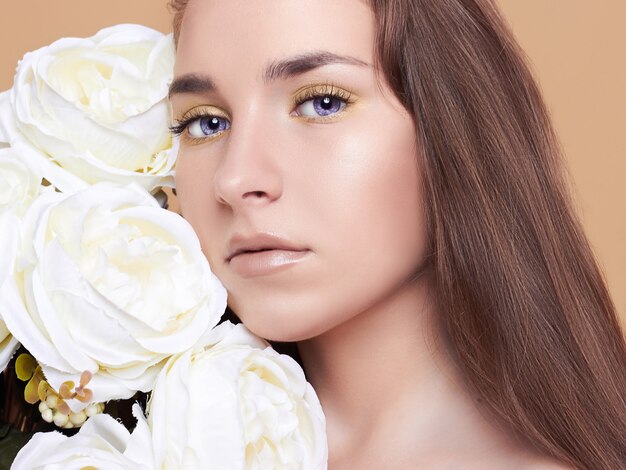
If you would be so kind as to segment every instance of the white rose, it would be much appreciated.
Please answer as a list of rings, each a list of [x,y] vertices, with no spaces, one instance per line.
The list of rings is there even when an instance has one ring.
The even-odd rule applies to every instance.
[[[0,288],[0,308],[9,329],[39,362],[48,382],[59,392],[62,383],[69,380],[78,385],[82,371],[89,371],[93,376],[87,387],[93,392],[93,402],[130,398],[137,391],[149,391],[160,368],[167,357],[193,347],[219,320],[226,306],[226,290],[211,272],[193,229],[181,216],[159,207],[154,198],[137,186],[117,187],[107,183],[101,183],[70,195],[56,192],[41,194],[25,215],[21,238],[12,273]],[[75,399],[65,400],[74,412],[88,405]],[[0,251],[12,248],[0,246]]]
[[[264,341],[256,337],[243,326],[225,322],[214,329],[207,346],[175,356],[166,364],[159,376],[148,406],[148,419],[153,438],[156,466],[166,469],[191,468],[217,469],[325,469],[327,465],[327,445],[325,431],[325,419],[318,399],[299,365],[289,356],[279,354]]]
[[[124,426],[109,415],[97,415],[88,420],[74,436],[68,437],[58,432],[36,433],[17,455],[11,467],[12,470],[47,470],[59,469],[76,470],[90,468],[101,470],[156,470],[153,459],[150,432],[139,405],[134,404],[133,413],[137,420],[137,425],[131,435]]]
[[[16,148],[16,152],[22,162],[30,167],[36,167],[39,175],[51,182],[62,191],[74,191],[90,186],[87,182],[67,171],[62,168],[25,139],[17,129],[14,115],[11,103],[11,89],[0,94],[0,150],[12,146]]]
[[[54,161],[64,169],[88,183],[110,181],[125,184],[134,181],[150,191],[159,186],[172,186],[176,151],[168,127],[170,117],[167,99],[168,87],[173,75],[174,49],[172,37],[143,26],[126,24],[103,29],[90,39],[63,38],[50,45],[26,54],[18,66],[11,92],[11,105],[15,127],[8,116],[0,117],[0,139],[7,134],[11,143],[25,139],[40,150],[41,155]],[[58,184],[52,181],[64,191],[77,189]]]
[[[8,147],[12,138],[17,132],[15,125],[15,121],[11,106],[10,97],[11,90],[8,90],[0,93],[0,148]]]
[[[14,147],[0,148],[0,214],[9,213],[21,217],[41,191],[42,187],[42,174],[40,168],[31,161],[27,156],[31,151],[29,147],[17,143]]]
[[[13,148],[0,148],[0,246],[8,248],[0,252],[0,286],[11,273],[11,267],[14,261],[11,257],[15,251],[18,242],[21,218],[42,189],[41,183],[42,179],[39,169],[33,166],[28,160],[22,158],[23,147],[19,145]],[[7,328],[3,318],[2,310],[0,308],[0,373],[4,370],[19,344]]]
[[[15,352],[19,346],[19,342],[12,336],[10,332],[6,327],[6,325],[0,317],[0,373],[2,373],[8,364],[12,357]]]

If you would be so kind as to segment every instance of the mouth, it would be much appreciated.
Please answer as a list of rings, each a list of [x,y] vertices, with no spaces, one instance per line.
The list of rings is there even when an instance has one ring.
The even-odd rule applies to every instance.
[[[302,246],[288,240],[287,238],[268,233],[257,233],[246,237],[239,235],[233,236],[228,245],[228,251],[225,262],[230,263],[232,259],[244,255],[249,255],[272,251],[278,254],[279,252],[292,253],[311,251],[306,247]]]
[[[281,247],[266,247],[268,248],[248,249],[236,250],[233,254],[229,255],[226,259],[227,262],[229,262],[234,258],[243,255],[248,255],[257,253],[270,252],[276,252],[277,255],[279,252],[290,253],[298,253],[310,251],[307,249],[289,249]]]
[[[267,248],[262,248],[251,250],[242,250],[236,251],[231,255],[226,258],[226,262],[230,263],[233,259],[238,258],[240,259],[245,258],[260,258],[269,256],[292,257],[300,253],[304,254],[310,251],[306,249],[299,249],[297,250],[280,247],[269,247]]]
[[[248,236],[236,235],[231,238],[228,245],[228,251],[225,260],[232,272],[244,278],[252,278],[268,276],[282,272],[288,269],[295,269],[296,265],[308,264],[307,260],[311,259],[313,252],[307,247],[294,242],[283,236],[279,236],[273,233],[262,233],[258,232]]]

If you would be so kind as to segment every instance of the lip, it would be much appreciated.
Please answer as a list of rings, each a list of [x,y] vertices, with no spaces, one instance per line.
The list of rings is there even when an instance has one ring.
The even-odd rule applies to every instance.
[[[256,233],[249,236],[245,236],[237,234],[232,237],[228,245],[228,253],[226,257],[226,261],[230,268],[238,274],[244,277],[250,277],[274,273],[299,263],[307,258],[312,252],[306,247],[291,241],[284,237],[266,233]]]

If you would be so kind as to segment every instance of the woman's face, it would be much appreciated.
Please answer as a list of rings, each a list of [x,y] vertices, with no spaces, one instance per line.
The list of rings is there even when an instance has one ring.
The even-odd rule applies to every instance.
[[[211,266],[229,292],[229,305],[253,332],[270,340],[295,341],[316,336],[390,299],[419,268],[425,256],[426,238],[413,122],[386,85],[377,78],[374,67],[374,16],[366,2],[357,0],[327,0],[305,1],[283,0],[192,0],[186,10],[180,36],[171,98],[175,120],[181,124],[181,149],[177,165],[176,184],[183,214],[196,230]]]

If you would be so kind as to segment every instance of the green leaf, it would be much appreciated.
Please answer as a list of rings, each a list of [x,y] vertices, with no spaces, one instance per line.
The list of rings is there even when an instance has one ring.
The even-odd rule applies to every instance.
[[[37,390],[37,394],[40,401],[42,401],[42,402],[46,400],[49,392],[53,390],[45,380],[40,380],[38,384]]]
[[[24,390],[24,398],[26,402],[30,404],[34,404],[39,401],[39,397],[38,390],[40,383],[39,377],[33,377],[26,386]]]
[[[15,369],[18,379],[25,381],[29,380],[32,376],[38,364],[34,358],[30,354],[24,353],[18,356],[15,363]]]

